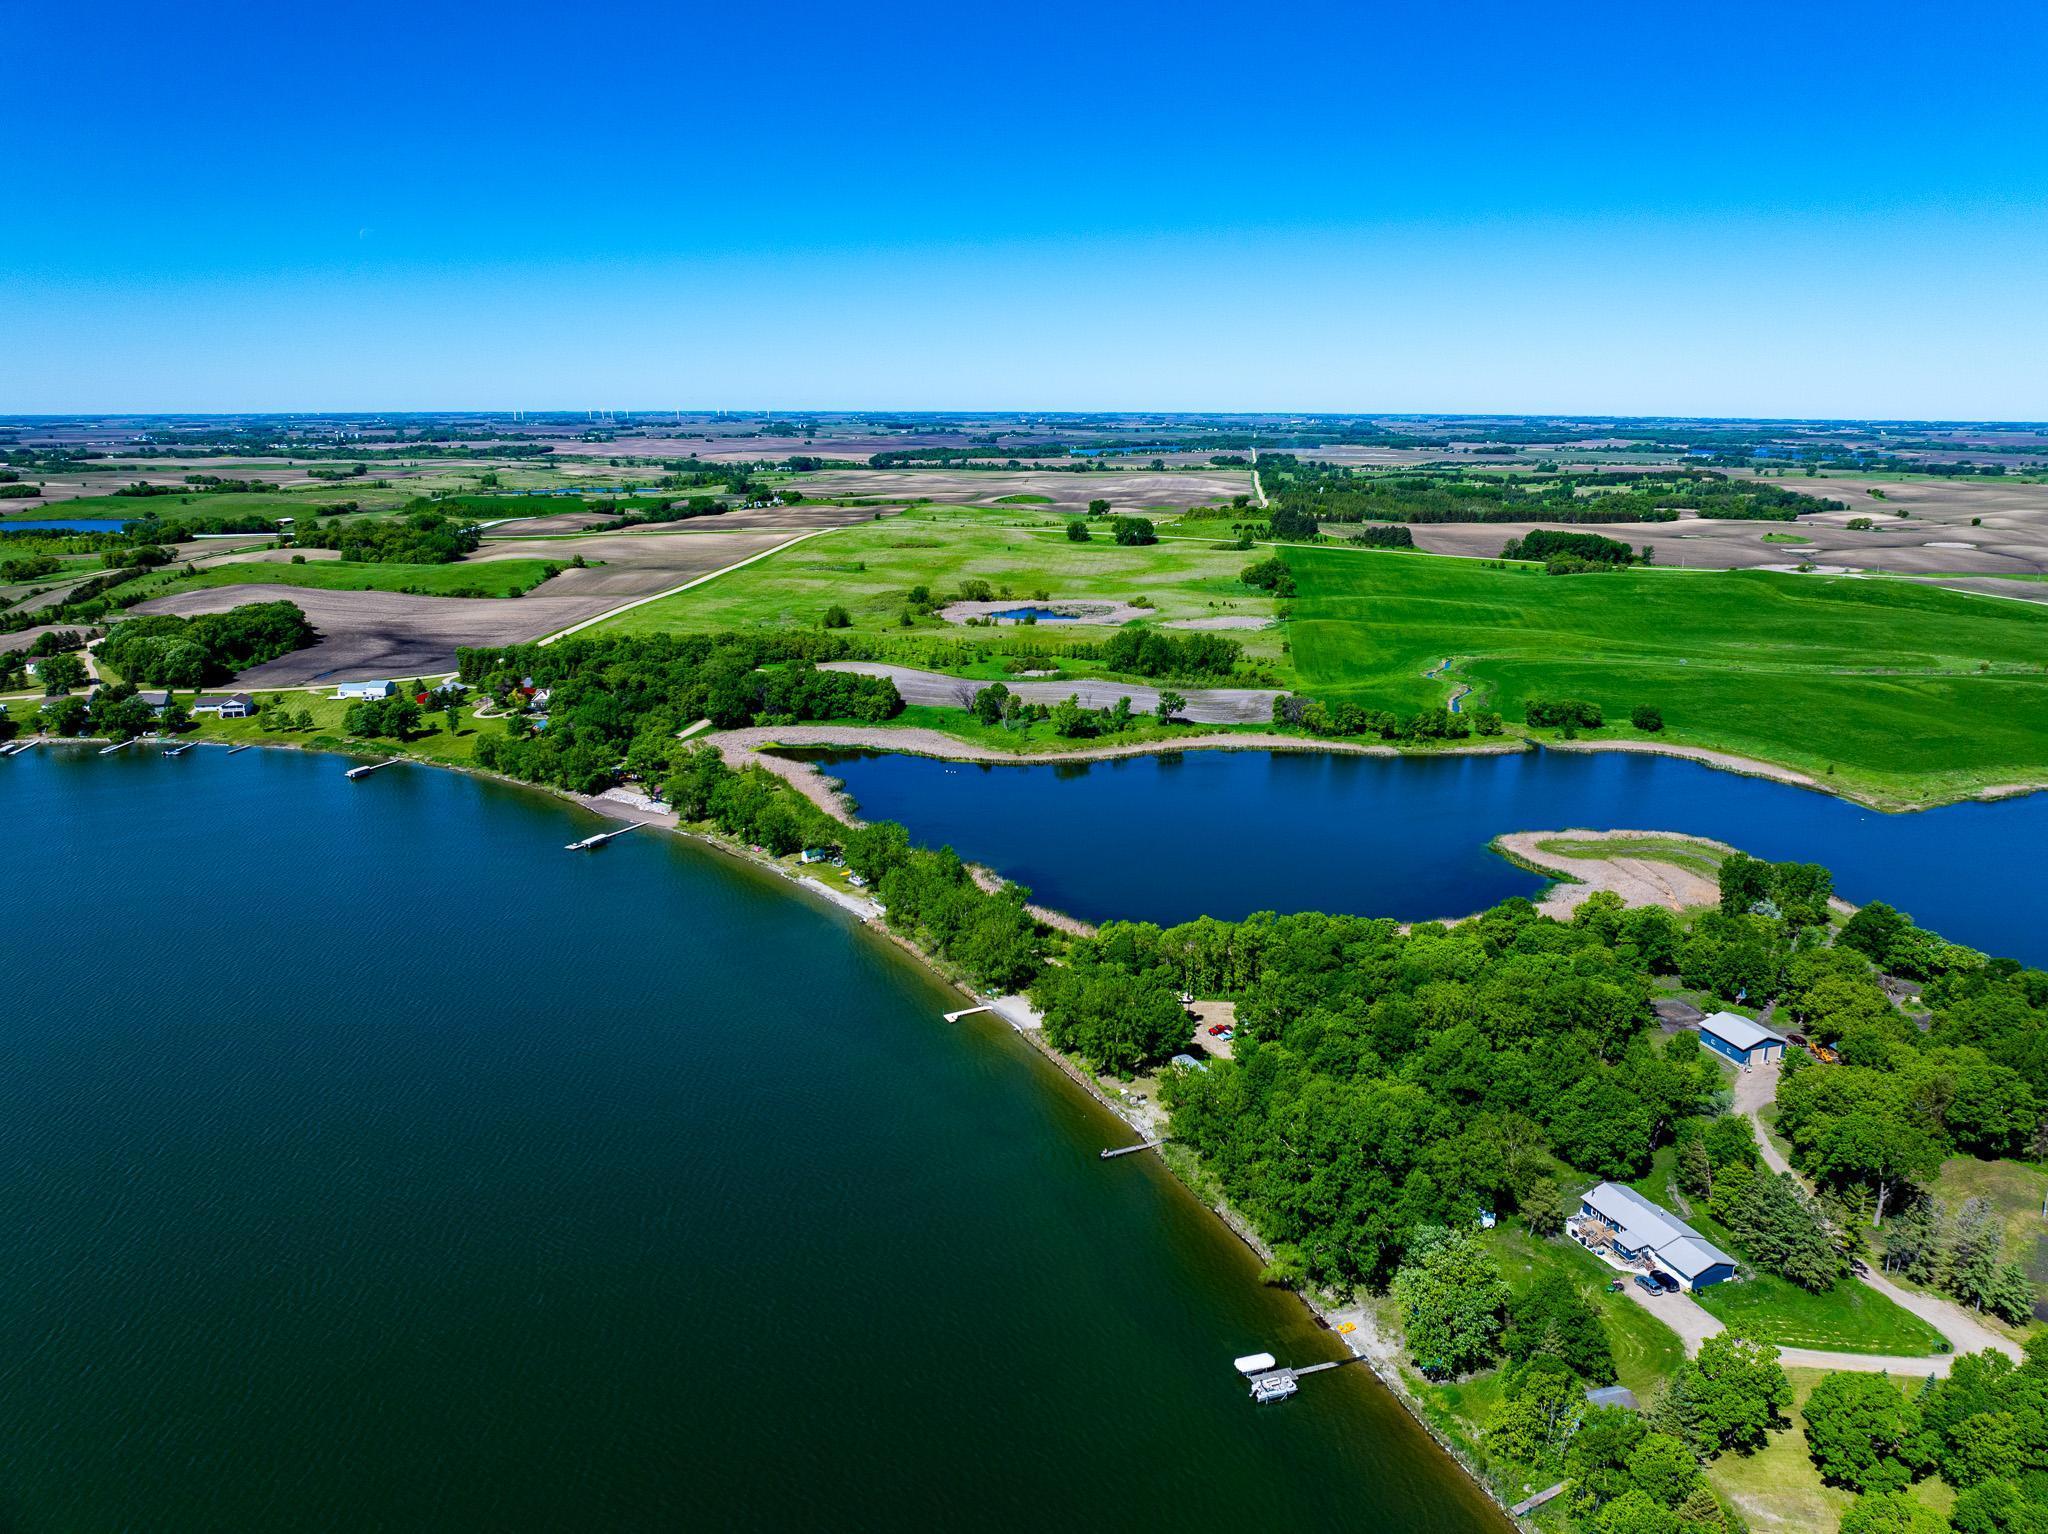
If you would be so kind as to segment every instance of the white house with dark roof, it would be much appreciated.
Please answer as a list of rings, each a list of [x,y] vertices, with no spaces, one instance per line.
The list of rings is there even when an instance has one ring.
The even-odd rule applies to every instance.
[[[240,692],[228,695],[204,695],[196,699],[189,710],[194,715],[209,713],[215,714],[224,719],[250,717],[253,713],[253,699],[249,693]]]
[[[1734,1277],[1736,1261],[1677,1217],[1629,1187],[1605,1181],[1584,1195],[1573,1234],[1591,1246],[1605,1245],[1623,1263],[1671,1273],[1686,1290],[1697,1290]]]
[[[1765,1028],[1751,1019],[1732,1012],[1720,1011],[1704,1018],[1699,1025],[1702,1044],[1744,1067],[1781,1060],[1787,1042],[1784,1037]]]

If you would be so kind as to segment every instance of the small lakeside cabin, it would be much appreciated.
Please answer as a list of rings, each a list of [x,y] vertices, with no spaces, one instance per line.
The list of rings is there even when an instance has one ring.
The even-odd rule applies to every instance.
[[[1781,1060],[1786,1046],[1785,1038],[1764,1028],[1753,1020],[1731,1012],[1722,1011],[1703,1018],[1699,1025],[1702,1044],[1743,1067]]]
[[[171,704],[171,693],[167,691],[141,691],[136,694],[137,699],[155,714],[161,716],[167,712]]]
[[[249,718],[254,712],[253,700],[250,694],[237,692],[229,695],[204,695],[196,698],[189,711],[194,715],[213,713],[223,719]]]
[[[333,696],[334,700],[367,699],[381,699],[393,696],[395,685],[389,680],[342,682],[337,684],[337,690]]]
[[[1629,1187],[1605,1181],[1583,1195],[1580,1214],[1569,1223],[1572,1236],[1595,1251],[1606,1250],[1619,1262],[1648,1271],[1664,1271],[1674,1276],[1685,1290],[1694,1291],[1731,1279],[1735,1274],[1735,1259],[1712,1244],[1682,1220]]]

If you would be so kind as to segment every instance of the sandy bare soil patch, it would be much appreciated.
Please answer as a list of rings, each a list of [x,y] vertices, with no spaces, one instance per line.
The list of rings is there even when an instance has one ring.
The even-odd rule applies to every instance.
[[[1543,913],[1565,921],[1592,893],[1605,890],[1618,894],[1628,906],[1661,906],[1674,911],[1718,903],[1719,887],[1715,880],[1675,864],[1637,857],[1592,858],[1569,857],[1542,850],[1542,842],[1596,843],[1648,839],[1698,844],[1724,854],[1737,849],[1709,839],[1664,832],[1621,830],[1606,832],[1569,830],[1510,833],[1495,839],[1500,849],[1531,865],[1579,882],[1554,884],[1538,904]]]
[[[188,559],[205,567],[239,563],[292,563],[296,561],[313,562],[339,560],[342,552],[338,549],[306,548],[240,550],[230,547],[224,551],[214,550],[203,544],[184,544],[178,548]]]
[[[544,539],[491,541],[466,564],[509,559],[537,559],[561,563],[581,554],[589,567],[564,569],[526,599],[602,595],[616,602],[650,594],[749,557],[787,541],[788,532],[763,529],[751,532],[724,532],[715,536],[601,535],[570,541]]]
[[[1276,619],[1243,615],[1173,620],[1160,625],[1167,628],[1199,630],[1258,630],[1274,626]]]
[[[42,634],[54,632],[92,632],[95,626],[87,624],[33,626],[15,632],[0,634],[0,652],[28,649]]]
[[[1022,471],[1015,472],[936,470],[831,470],[804,477],[799,483],[805,494],[886,499],[924,498],[949,504],[992,506],[1013,495],[1046,496],[1051,504],[1020,505],[1019,510],[1085,512],[1090,499],[1108,499],[1116,513],[1135,513],[1151,508],[1180,509],[1191,505],[1227,503],[1233,496],[1251,494],[1250,474],[1246,471],[1130,470],[1084,474]]]
[[[140,604],[130,612],[139,615],[168,612],[189,616],[265,601],[290,601],[304,611],[322,638],[314,645],[243,673],[237,680],[247,686],[286,687],[340,679],[406,678],[452,671],[457,647],[498,645],[534,639],[615,605],[614,597],[455,598],[369,591],[331,591],[287,586],[235,585],[187,591]]]
[[[528,596],[517,598],[462,598],[368,591],[337,591],[253,584],[216,587],[175,594],[137,605],[134,614],[169,612],[190,615],[272,600],[291,600],[304,611],[322,636],[318,644],[242,674],[245,685],[290,686],[334,679],[407,677],[453,670],[456,647],[508,644],[536,639],[773,548],[789,535],[763,531],[722,537],[628,539],[634,556],[619,563],[565,570]]]

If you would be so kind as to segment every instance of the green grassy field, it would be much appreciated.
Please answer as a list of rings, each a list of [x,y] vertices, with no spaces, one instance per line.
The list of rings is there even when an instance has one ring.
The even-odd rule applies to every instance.
[[[816,628],[829,605],[845,606],[856,630],[898,635],[908,590],[922,584],[939,598],[969,577],[986,580],[1003,598],[1150,600],[1160,620],[1225,616],[1271,618],[1274,602],[1242,585],[1237,574],[1257,557],[1205,542],[1167,541],[1148,546],[1120,547],[1101,534],[1084,544],[1067,540],[1063,520],[1034,514],[1029,510],[929,506],[813,539],[693,591],[642,606],[601,626],[607,632],[701,631],[755,626]],[[1271,666],[1283,657],[1276,630],[1245,630],[1229,635]],[[1060,621],[1021,631],[1024,635],[1103,639],[1112,631],[1100,626]],[[914,627],[980,641],[1020,632],[1013,629],[967,629],[925,616]]]
[[[1582,699],[1600,704],[1611,722],[1596,738],[1633,738],[1628,715],[1637,703],[1660,706],[1666,727],[1660,739],[1784,763],[1881,801],[1922,802],[1965,794],[1983,786],[2048,776],[2048,611],[1902,583],[1751,572],[1642,570],[1559,578],[1532,567],[1317,548],[1288,549],[1300,589],[1288,633],[1302,687],[1318,695],[1404,710],[1443,702],[1445,685],[1422,674],[1446,658],[1478,694],[1472,706],[1494,706],[1514,721],[1530,697]]]
[[[1726,854],[1706,843],[1679,837],[1630,837],[1596,841],[1558,838],[1537,842],[1536,847],[1545,854],[1582,861],[1606,861],[1623,858],[1667,863],[1710,878],[1716,878]]]
[[[314,560],[301,564],[285,562],[244,562],[218,566],[172,580],[154,595],[206,587],[241,584],[293,586],[327,590],[367,590],[444,595],[474,595],[506,597],[532,590],[550,577],[550,563],[531,559],[495,559],[431,565]]]

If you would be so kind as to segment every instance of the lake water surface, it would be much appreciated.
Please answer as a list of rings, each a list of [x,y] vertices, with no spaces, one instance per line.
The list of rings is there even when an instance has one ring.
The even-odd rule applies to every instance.
[[[1126,1134],[1000,1024],[938,1021],[955,997],[884,942],[771,878],[672,837],[641,833],[584,856],[560,850],[597,822],[559,801],[409,766],[347,784],[338,758],[271,751],[95,754],[44,748],[0,763],[7,842],[0,928],[8,995],[0,1013],[0,1522],[13,1531],[401,1529],[1338,1528],[1456,1534],[1504,1525],[1362,1368],[1316,1376],[1284,1407],[1254,1409],[1228,1361],[1258,1348],[1298,1361],[1342,1352],[1150,1158],[1097,1159]]]
[[[1030,887],[1041,902],[1088,919],[1141,918],[1168,924],[1197,917],[1316,909],[1415,919],[1461,916],[1543,888],[1545,882],[1489,851],[1491,838],[1512,831],[1577,828],[1670,830],[1721,839],[1765,859],[1820,861],[1834,872],[1838,891],[1853,902],[1882,898],[1955,941],[2034,964],[2048,964],[2048,794],[1893,816],[1828,795],[1651,754],[1536,751],[1510,755],[1389,758],[1324,753],[1196,751],[1080,764],[976,766],[901,755],[816,753],[871,818],[899,820],[924,842],[946,843]]]

